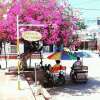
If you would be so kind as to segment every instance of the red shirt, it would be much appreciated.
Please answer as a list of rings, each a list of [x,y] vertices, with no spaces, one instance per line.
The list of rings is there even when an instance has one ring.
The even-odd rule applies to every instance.
[[[56,65],[58,64],[54,65],[54,66],[50,68],[50,72],[54,73],[55,72],[59,72],[60,70],[64,70],[66,68],[64,66],[60,65]]]

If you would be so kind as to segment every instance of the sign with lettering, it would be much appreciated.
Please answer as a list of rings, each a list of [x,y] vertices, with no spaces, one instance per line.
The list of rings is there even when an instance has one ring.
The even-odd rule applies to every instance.
[[[26,31],[22,33],[22,38],[28,41],[37,41],[41,40],[42,36],[40,32],[34,31]]]

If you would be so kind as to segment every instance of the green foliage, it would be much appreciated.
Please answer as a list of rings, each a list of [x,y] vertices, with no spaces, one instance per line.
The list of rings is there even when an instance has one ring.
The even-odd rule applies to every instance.
[[[79,27],[79,30],[84,29],[86,29],[87,25],[86,27],[85,23],[80,21],[81,22],[77,22],[77,26]]]

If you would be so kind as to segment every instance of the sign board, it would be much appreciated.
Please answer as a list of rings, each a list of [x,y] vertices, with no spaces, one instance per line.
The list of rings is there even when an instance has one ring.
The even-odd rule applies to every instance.
[[[22,33],[22,38],[28,41],[37,41],[41,40],[42,36],[40,32],[34,31],[26,31]]]

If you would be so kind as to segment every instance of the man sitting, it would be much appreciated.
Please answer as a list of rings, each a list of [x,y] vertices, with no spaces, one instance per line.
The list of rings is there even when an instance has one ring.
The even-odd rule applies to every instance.
[[[77,61],[75,61],[71,69],[73,70],[74,69],[78,69],[76,68],[81,69],[83,65],[83,64],[81,60],[80,61],[80,57],[77,57]]]
[[[77,57],[77,60],[73,65],[71,69],[72,69],[70,73],[70,76],[73,81],[78,82],[87,82],[87,78],[88,68],[87,66],[83,66],[83,64],[81,60],[80,61],[80,57]]]
[[[56,64],[52,67],[50,67],[50,72],[54,73],[58,72],[62,70],[64,70],[64,66],[60,65],[60,60],[56,60]]]

